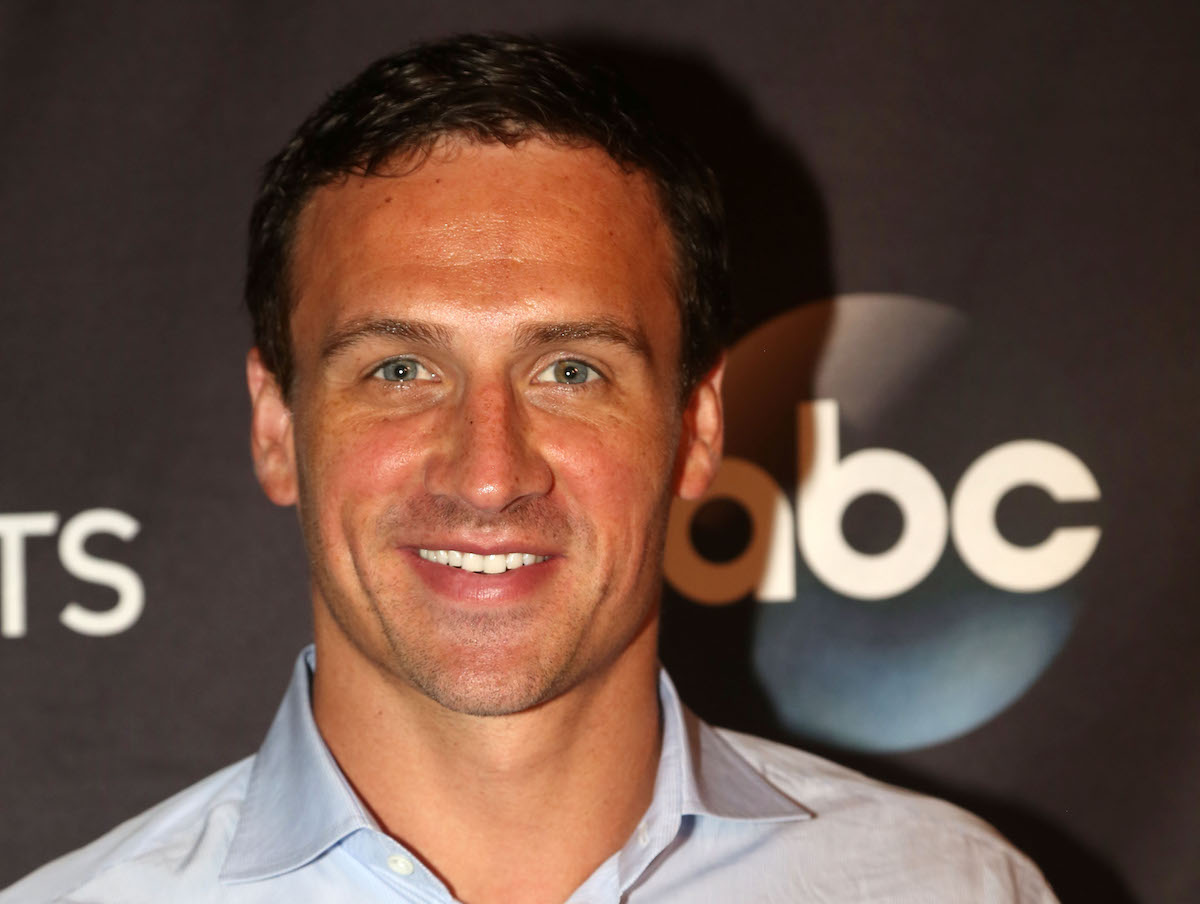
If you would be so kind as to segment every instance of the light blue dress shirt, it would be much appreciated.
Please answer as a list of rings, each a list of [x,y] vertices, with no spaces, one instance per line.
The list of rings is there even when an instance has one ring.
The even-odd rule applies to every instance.
[[[947,804],[880,784],[833,764],[783,745],[710,727],[683,708],[665,671],[659,679],[664,741],[651,804],[631,838],[575,891],[568,904],[723,904],[873,902],[880,904],[987,904],[1055,901],[1036,868],[986,825]],[[456,900],[415,854],[382,832],[348,784],[320,736],[310,713],[310,686],[314,657],[311,646],[300,655],[283,703],[258,754],[221,771],[118,827],[92,844],[51,863],[0,894],[0,904],[351,904],[394,902],[448,904]]]

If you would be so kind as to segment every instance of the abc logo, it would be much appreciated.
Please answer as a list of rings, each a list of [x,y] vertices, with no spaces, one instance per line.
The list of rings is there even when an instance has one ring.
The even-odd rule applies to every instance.
[[[1053,380],[1037,376],[1037,362],[1023,361],[1003,374],[1004,359],[982,355],[963,314],[924,299],[892,295],[848,295],[794,309],[748,334],[731,352],[726,390],[727,456],[706,498],[673,507],[667,540],[666,578],[684,600],[705,605],[675,610],[677,620],[701,619],[706,606],[748,605],[750,636],[727,639],[731,658],[748,651],[748,667],[781,725],[799,736],[854,750],[905,751],[946,740],[984,723],[1020,697],[1045,670],[1069,635],[1080,607],[1070,581],[1092,560],[1100,539],[1098,481],[1080,457],[1059,442],[1029,437],[1020,424],[998,438],[995,425],[1008,410],[1031,411],[1051,403]],[[1037,499],[1036,517],[1013,534],[1013,499]],[[889,429],[907,440],[871,441]],[[1001,350],[1020,345],[988,336]],[[990,442],[972,435],[989,426]]]
[[[846,596],[863,600],[882,600],[902,594],[922,582],[941,558],[949,532],[961,557],[978,577],[1000,589],[1033,593],[1060,585],[1076,573],[1091,557],[1101,533],[1095,526],[1056,528],[1046,540],[1032,547],[1016,546],[1001,535],[995,524],[996,507],[1006,494],[1019,486],[1035,486],[1061,502],[1097,500],[1100,491],[1092,474],[1078,458],[1059,446],[1036,440],[1014,441],[995,447],[977,459],[960,479],[949,508],[935,478],[915,459],[890,449],[863,449],[842,458],[839,454],[838,404],[832,399],[798,405],[797,416],[800,481],[795,514],[780,485],[762,468],[742,458],[728,457],[705,499],[675,504],[669,537],[665,576],[681,593],[700,603],[730,603],[752,592],[760,602],[786,602],[796,599],[795,544],[809,568],[825,585]],[[734,562],[712,563],[699,556],[690,542],[690,524],[696,508],[713,498],[728,498],[742,504],[752,521],[752,542]],[[899,540],[886,552],[866,555],[847,542],[840,525],[848,504],[870,492],[890,498],[902,512],[903,527]]]

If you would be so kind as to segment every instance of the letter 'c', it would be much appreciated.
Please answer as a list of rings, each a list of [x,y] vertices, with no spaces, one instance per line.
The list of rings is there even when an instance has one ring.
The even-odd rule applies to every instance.
[[[1027,485],[1042,489],[1058,502],[1094,501],[1101,496],[1097,482],[1083,462],[1063,447],[1039,440],[1018,440],[999,445],[978,458],[962,476],[951,503],[951,532],[960,556],[980,578],[1004,590],[1027,593],[1039,592],[1061,584],[1078,572],[1093,554],[1102,530],[1094,526],[1057,528],[1041,543],[1031,547],[1016,546],[1003,537],[995,525],[997,503],[1012,489]]]

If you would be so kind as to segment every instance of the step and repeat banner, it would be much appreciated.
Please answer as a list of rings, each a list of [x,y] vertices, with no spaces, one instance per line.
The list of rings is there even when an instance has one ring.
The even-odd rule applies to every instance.
[[[537,31],[584,49],[623,70],[710,158],[727,191],[740,322],[729,353],[727,458],[708,497],[675,507],[668,541],[662,655],[689,703],[709,720],[806,747],[887,780],[945,797],[984,816],[1038,861],[1064,902],[1200,901],[1200,617],[1197,512],[1200,505],[1200,169],[1200,9],[1193,4],[750,2],[451,2],[150,5],[7,3],[0,7],[0,248],[0,845],[0,887],[258,746],[310,625],[303,556],[294,517],[263,499],[249,468],[243,361],[250,331],[239,306],[246,218],[260,168],[312,106],[371,59],[420,39],[469,30]]]

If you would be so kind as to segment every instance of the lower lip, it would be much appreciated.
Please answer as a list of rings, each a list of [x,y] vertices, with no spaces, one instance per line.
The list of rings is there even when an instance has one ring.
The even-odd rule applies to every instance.
[[[478,573],[422,559],[415,550],[405,550],[414,571],[430,590],[439,595],[467,605],[500,606],[524,601],[546,583],[557,569],[559,557],[553,555],[544,561],[496,574]]]

